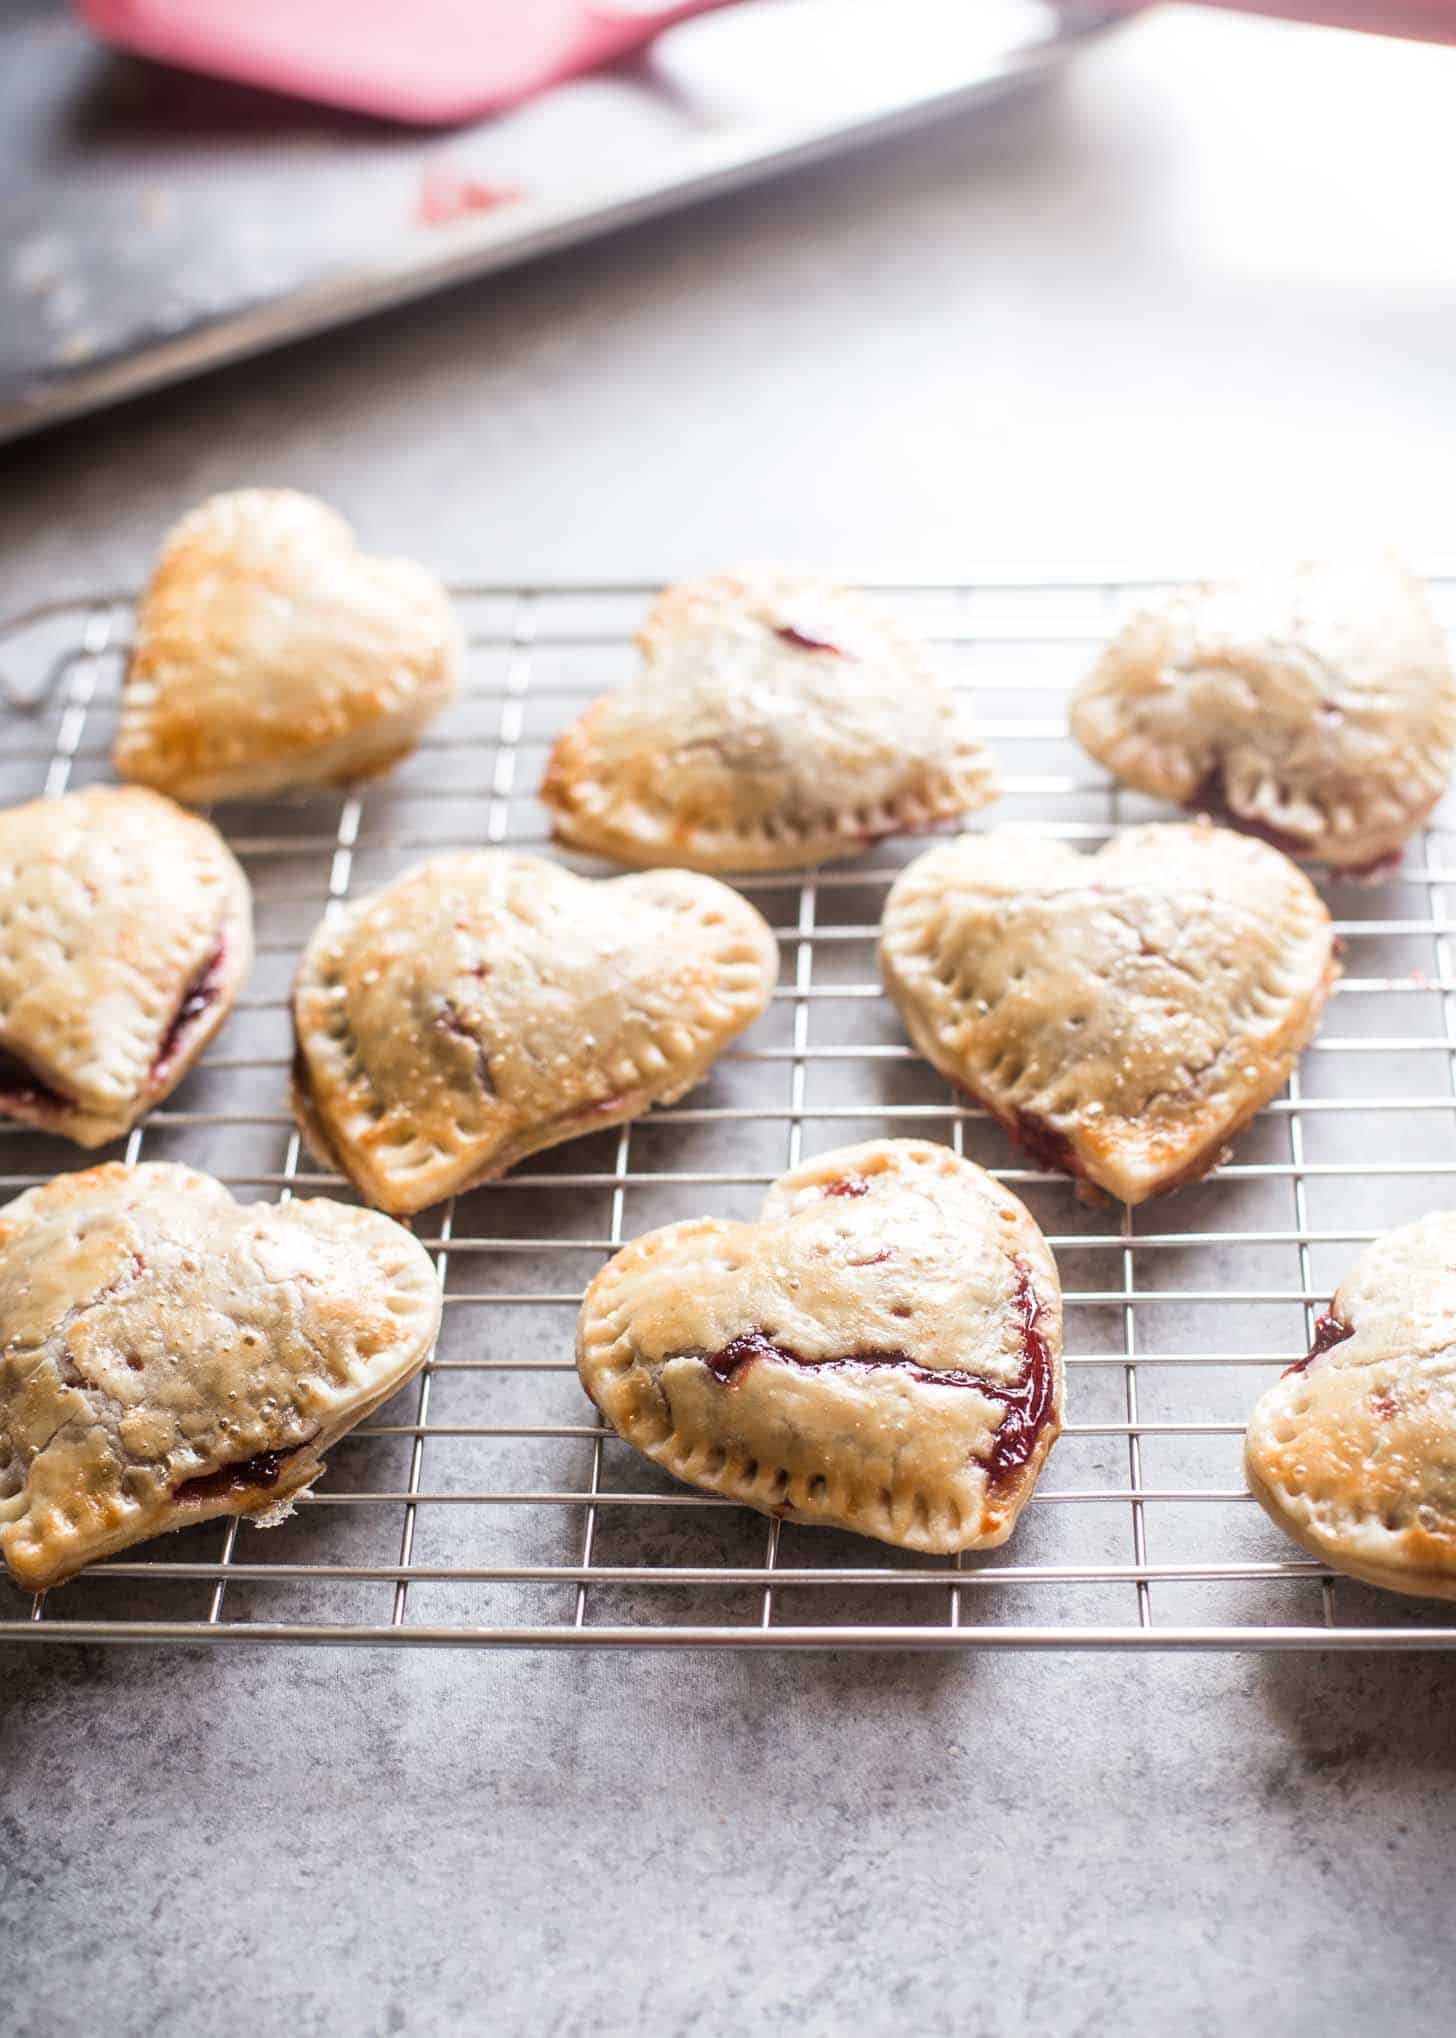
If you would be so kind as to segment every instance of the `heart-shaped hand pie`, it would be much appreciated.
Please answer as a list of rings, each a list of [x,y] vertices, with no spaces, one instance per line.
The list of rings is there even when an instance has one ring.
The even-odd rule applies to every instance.
[[[852,855],[869,842],[966,813],[995,796],[989,756],[925,650],[855,593],[772,569],[751,569],[669,589],[658,599],[638,639],[644,666],[633,684],[597,700],[554,746],[541,792],[561,840],[631,865],[679,865],[710,871],[776,870]]]
[[[1245,1462],[1250,1489],[1274,1521],[1315,1557],[1370,1584],[1409,1594],[1456,1599],[1456,1212],[1441,1212],[1389,1232],[1365,1249],[1318,1323],[1313,1350],[1261,1397],[1248,1426]]]
[[[358,550],[348,524],[324,504],[287,490],[248,490],[211,498],[185,517],[169,535],[138,611],[114,757],[117,773],[192,803],[269,794],[290,786],[339,784],[381,772],[413,748],[428,720],[452,697],[461,654],[459,633],[445,591],[413,562],[369,557]]]
[[[0,812],[0,1112],[93,1147],[123,1134],[142,1114],[175,1088],[223,1022],[249,969],[252,949],[251,899],[246,877],[213,826],[142,789],[94,788]]]
[[[282,1519],[290,1500],[320,1476],[327,1448],[417,1371],[432,1348],[440,1316],[440,1290],[427,1252],[404,1228],[377,1214],[320,1200],[240,1208],[213,1178],[172,1164],[110,1165],[63,1177],[24,1194],[0,1213],[0,1551],[19,1585],[35,1591],[54,1586],[94,1560],[163,1531],[226,1514]]]
[[[778,973],[777,943],[763,918],[737,893],[709,878],[673,870],[593,883],[541,859],[488,849],[439,856],[321,925],[303,954],[295,985],[295,1111],[313,1150],[346,1173],[368,1200],[397,1214],[412,1212],[504,1172],[529,1153],[637,1117],[654,1103],[674,1101],[703,1077],[717,1053],[763,1011]]]
[[[1008,1537],[1061,1427],[1061,1293],[1050,1249],[1026,1209],[980,1169],[932,1143],[886,1140],[838,1150],[784,1174],[772,1187],[757,1223],[690,1220],[644,1235],[616,1255],[588,1288],[577,1330],[577,1364],[588,1395],[621,1437],[681,1480],[795,1522],[841,1527],[910,1549],[936,1554],[998,1545]]]
[[[1140,613],[1113,639],[1072,699],[1071,728],[1086,750],[1124,781],[1143,791],[1209,811],[1285,850],[1357,873],[1375,870],[1395,857],[1441,796],[1456,753],[1456,683],[1443,634],[1420,584],[1387,558],[1351,567],[1313,564],[1250,583],[1207,584],[1184,589],[1162,608]]]
[[[908,867],[892,887],[882,920],[882,975],[917,1049],[943,1074],[983,1103],[1034,1158],[1099,1185],[1130,1204],[1197,1178],[1219,1163],[1225,1144],[1283,1084],[1314,1029],[1338,968],[1329,914],[1306,877],[1278,851],[1203,823],[1130,829],[1087,858],[1057,842],[1007,834],[969,835],[935,848]]]

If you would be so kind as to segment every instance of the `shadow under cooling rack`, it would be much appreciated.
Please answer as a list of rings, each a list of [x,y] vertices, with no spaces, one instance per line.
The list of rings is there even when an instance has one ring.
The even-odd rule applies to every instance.
[[[1311,1323],[1360,1245],[1391,1225],[1455,1200],[1456,817],[1440,813],[1397,873],[1375,886],[1327,885],[1348,971],[1288,1092],[1262,1112],[1217,1177],[1138,1211],[1082,1205],[1067,1179],[1021,1165],[994,1123],[962,1102],[910,1050],[878,985],[873,948],[886,885],[922,844],[893,842],[831,869],[744,882],[781,942],[781,981],[768,1013],[683,1104],[553,1151],[416,1221],[438,1267],[446,1304],[438,1354],[420,1377],[332,1452],[325,1481],[278,1530],[214,1522],[138,1548],[36,1601],[0,1584],[0,1638],[57,1641],[784,1648],[1451,1648],[1456,1616],[1334,1577],[1283,1540],[1246,1494],[1240,1469],[1243,1423],[1261,1389],[1309,1343]],[[650,1226],[700,1212],[748,1217],[779,1171],[831,1146],[893,1133],[942,1140],[993,1170],[1027,1201],[1056,1251],[1066,1293],[1068,1426],[1008,1547],[954,1563],[772,1520],[671,1482],[605,1431],[578,1387],[571,1356],[576,1305],[605,1253]],[[248,990],[203,1065],[114,1153],[184,1161],[214,1173],[245,1197],[348,1191],[305,1163],[287,1106],[289,976],[317,917],[437,849],[493,842],[544,848],[548,827],[534,793],[550,738],[596,694],[626,678],[647,586],[457,587],[470,650],[462,695],[391,777],[358,790],[230,806],[217,815],[254,883],[259,951]],[[1065,696],[1140,582],[884,589],[907,624],[932,638],[1002,761],[1005,791],[991,821],[1095,846],[1119,825],[1165,812],[1112,786],[1066,736]],[[130,595],[114,593],[36,609],[0,632],[4,803],[105,778],[130,618]],[[83,1163],[62,1143],[14,1127],[0,1132],[0,1195]],[[1448,621],[1456,618],[1456,583],[1432,585]]]

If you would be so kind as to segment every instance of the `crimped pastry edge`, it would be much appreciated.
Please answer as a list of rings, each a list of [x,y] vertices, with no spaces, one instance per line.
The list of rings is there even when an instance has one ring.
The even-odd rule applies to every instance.
[[[924,834],[949,821],[963,818],[996,800],[1000,790],[994,763],[966,725],[959,746],[964,762],[924,767],[920,781],[895,798],[848,813],[826,813],[812,828],[773,830],[765,823],[710,833],[702,828],[676,829],[667,811],[643,816],[644,826],[623,826],[613,815],[643,813],[639,807],[618,805],[594,767],[590,738],[592,721],[613,698],[603,694],[553,744],[539,793],[551,816],[553,837],[564,845],[634,868],[679,867],[710,875],[772,873],[849,858],[892,836]]]

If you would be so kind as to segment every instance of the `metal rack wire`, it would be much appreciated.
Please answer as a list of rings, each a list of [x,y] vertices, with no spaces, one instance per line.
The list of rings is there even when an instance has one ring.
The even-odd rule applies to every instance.
[[[334,1451],[326,1480],[278,1531],[213,1522],[127,1553],[40,1600],[0,1583],[0,1640],[245,1642],[779,1648],[1294,1648],[1411,1650],[1456,1647],[1456,1614],[1337,1579],[1283,1541],[1245,1494],[1238,1456],[1245,1417],[1261,1387],[1308,1344],[1312,1319],[1362,1241],[1449,1198],[1456,1165],[1455,817],[1439,815],[1396,875],[1376,887],[1329,886],[1349,970],[1300,1071],[1213,1180],[1137,1211],[1083,1205],[1065,1178],[1023,1165],[985,1114],[961,1103],[909,1049],[875,978],[873,947],[885,885],[920,844],[885,844],[851,864],[744,884],[779,932],[784,974],[770,1011],[684,1104],[556,1150],[416,1221],[435,1258],[447,1305],[438,1354],[417,1381]],[[1057,1250],[1067,1301],[1068,1427],[1009,1546],[946,1563],[764,1518],[669,1481],[604,1430],[576,1383],[570,1343],[580,1293],[604,1255],[641,1229],[699,1211],[748,1216],[780,1170],[831,1146],[884,1133],[943,1138],[1017,1187]],[[244,1197],[347,1191],[306,1164],[287,1106],[287,989],[294,956],[318,916],[444,846],[546,843],[533,792],[549,737],[589,698],[631,670],[630,632],[649,588],[624,585],[472,586],[456,587],[471,650],[463,697],[391,778],[354,791],[226,809],[218,816],[256,887],[258,958],[248,990],[203,1066],[116,1151],[206,1167]],[[1111,786],[1066,738],[1063,697],[1127,598],[1155,584],[1066,582],[883,589],[910,625],[936,640],[1002,760],[1006,793],[992,820],[1094,845],[1119,824],[1160,810]],[[111,592],[32,610],[0,630],[5,713],[0,798],[8,802],[105,777],[131,599]],[[0,1133],[0,1194],[84,1163],[63,1143],[10,1127]],[[1456,621],[1456,579],[1432,584],[1447,621]]]

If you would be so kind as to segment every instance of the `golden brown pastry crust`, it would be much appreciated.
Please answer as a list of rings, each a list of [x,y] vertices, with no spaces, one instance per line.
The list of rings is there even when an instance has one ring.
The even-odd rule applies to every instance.
[[[1121,779],[1142,791],[1213,812],[1286,850],[1356,873],[1374,870],[1397,855],[1443,794],[1456,752],[1456,686],[1446,641],[1421,585],[1390,558],[1350,565],[1313,564],[1245,583],[1207,583],[1183,589],[1163,606],[1136,614],[1106,648],[1071,700],[1071,728],[1085,749]]]
[[[7,1058],[0,1079],[0,1112],[93,1147],[118,1137],[181,1082],[223,1022],[249,970],[252,952],[251,894],[245,875],[213,826],[148,790],[98,786],[0,812],[0,1052]]]
[[[297,1042],[293,1103],[314,1151],[343,1170],[369,1201],[400,1215],[501,1174],[531,1152],[635,1118],[656,1102],[673,1101],[700,1080],[723,1047],[763,1012],[778,973],[777,944],[762,917],[740,895],[706,876],[664,870],[595,883],[544,860],[498,849],[441,855],[320,925],[301,959],[292,998]]]
[[[850,855],[887,834],[918,831],[981,806],[995,795],[993,763],[926,651],[863,596],[774,568],[750,568],[667,589],[652,608],[638,640],[644,664],[635,682],[596,701],[553,747],[541,792],[560,840],[634,866],[674,865],[708,871],[774,871]]]
[[[1061,1295],[1051,1251],[1025,1207],[976,1166],[929,1142],[877,1141],[820,1156],[776,1181],[755,1224],[694,1219],[646,1234],[619,1252],[591,1283],[578,1322],[577,1363],[586,1391],[620,1436],[679,1479],[787,1520],[844,1528],[910,1549],[936,1554],[996,1546],[1007,1538],[1061,1427]]]
[[[0,1211],[0,1551],[17,1583],[32,1591],[52,1587],[100,1557],[167,1530],[228,1513],[282,1519],[290,1500],[320,1476],[327,1448],[413,1374],[429,1354],[440,1320],[440,1288],[426,1251],[402,1228],[380,1215],[320,1200],[240,1208],[214,1179],[181,1166],[108,1164],[56,1179]]]
[[[139,607],[113,762],[119,774],[193,804],[272,793],[291,786],[340,784],[380,773],[414,748],[426,723],[452,698],[461,658],[460,634],[443,587],[412,561],[373,558],[359,551],[348,523],[320,502],[288,490],[246,490],[209,498],[171,531]]]
[[[1280,853],[1257,841],[1197,823],[1129,829],[1089,858],[1055,841],[1008,834],[966,835],[929,851],[900,874],[885,903],[880,950],[881,973],[916,1047],[943,1074],[980,1100],[1033,1155],[1134,1203],[1198,1177],[1219,1162],[1227,1141],[1278,1091],[1313,1032],[1338,971],[1330,916],[1306,877]]]
[[[1248,1425],[1244,1463],[1251,1490],[1276,1524],[1314,1556],[1338,1570],[1384,1589],[1422,1596],[1456,1599],[1456,1213],[1442,1211],[1386,1233],[1366,1249],[1339,1288],[1319,1325],[1314,1350],[1261,1396]]]

